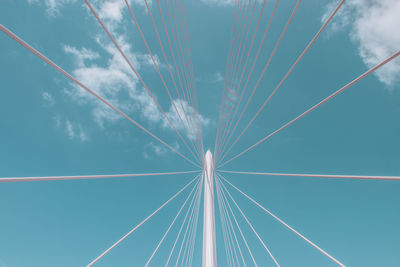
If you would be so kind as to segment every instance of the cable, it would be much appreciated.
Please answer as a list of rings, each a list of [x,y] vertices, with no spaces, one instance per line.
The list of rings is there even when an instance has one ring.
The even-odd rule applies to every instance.
[[[280,87],[299,62],[304,56],[305,54],[316,40],[336,14],[343,4],[345,0],[341,0],[337,7],[334,10],[321,27],[303,51],[293,64],[280,82],[257,112],[252,118],[241,133],[232,144],[225,154],[227,155],[229,152],[234,146],[238,141],[240,138],[249,127],[252,123],[257,117],[271,98]]]
[[[233,62],[230,73],[229,74],[229,83],[227,84],[228,100],[227,98],[226,110],[223,112],[227,114],[227,115],[224,121],[223,126],[224,131],[222,136],[226,135],[225,134],[226,129],[230,119],[230,115],[235,103],[235,101],[237,94],[237,89],[234,95],[233,94],[234,91],[236,78],[235,77],[236,71],[239,66],[238,65],[239,56],[241,55],[242,45],[244,34],[246,27],[248,14],[250,7],[251,0],[248,0],[248,2],[246,9],[245,15],[240,21],[239,31],[242,32],[237,36],[239,37],[240,35],[240,40],[237,47],[235,46],[236,53],[234,53],[233,58]],[[247,0],[244,0],[244,2],[247,1]],[[243,27],[240,26],[243,24]],[[244,25],[243,23],[244,20]]]
[[[253,262],[256,267],[258,266],[254,258],[252,251],[251,251],[246,239],[236,218],[236,217],[231,207],[231,206],[225,196],[224,194],[223,196],[231,214],[232,214],[233,217],[236,225],[239,231],[247,249]],[[219,181],[217,181],[218,187],[219,185]]]
[[[106,250],[95,259],[86,266],[89,267],[93,265],[97,262],[107,254],[114,248],[133,233],[146,222],[152,217],[156,214],[164,207],[170,202],[183,192],[185,189],[197,179],[197,177],[196,177],[192,180],[181,189],[157,209],[152,213],[145,219],[137,225],[121,238]]]
[[[220,183],[225,191],[233,202],[241,214],[260,242],[264,248],[268,253],[274,262],[278,267],[280,266],[279,264],[269,249],[263,241],[257,232],[242,210],[238,205],[232,196],[224,185],[225,184]],[[218,175],[217,177],[219,177]],[[224,192],[223,190],[222,192]]]
[[[230,128],[228,125],[231,125],[234,118],[235,117],[231,117],[233,109],[237,107],[240,103],[235,104],[236,102],[240,86],[237,86],[237,80],[239,76],[240,68],[242,64],[243,55],[245,54],[245,50],[253,19],[257,2],[257,0],[254,0],[254,3],[252,11],[247,29],[246,36],[243,47],[242,45],[243,37],[247,22],[248,12],[250,8],[250,4],[251,0],[249,0],[247,7],[244,26],[243,27],[241,38],[235,64],[234,63],[233,72],[232,85],[231,89],[236,92],[231,103],[226,122],[224,129],[223,138]],[[261,11],[263,13],[263,7]],[[264,4],[266,1],[264,0]],[[250,49],[249,52],[250,54]]]
[[[192,255],[192,251],[194,248],[195,243],[196,239],[196,234],[198,222],[200,206],[200,203],[202,188],[200,190],[200,194],[198,195],[198,199],[195,211],[196,210],[194,218],[194,223],[192,222],[191,226],[191,230],[189,234],[188,240],[189,240],[188,244],[188,248],[187,253],[185,258],[184,256],[185,260],[186,258],[184,266],[190,266],[192,265],[187,263],[192,260],[191,255]],[[199,185],[202,187],[203,185],[204,184]],[[186,253],[186,249],[185,247],[185,251]],[[183,255],[185,256],[185,252]],[[183,264],[183,259],[182,262]]]
[[[153,173],[130,174],[120,174],[102,175],[98,175],[64,176],[53,176],[31,177],[6,177],[0,178],[0,183],[9,182],[18,182],[41,181],[52,181],[69,180],[92,179],[116,178],[138,177],[149,176],[153,176],[174,175],[185,174],[199,172],[197,171],[186,171],[184,172],[175,172]]]
[[[147,92],[152,99],[167,120],[170,125],[184,144],[194,157],[196,159],[196,156],[193,151],[181,135],[174,125],[169,117],[159,103],[151,92],[147,85],[144,82],[142,78],[139,74],[136,69],[131,63],[125,54],[115,40],[92,6],[89,2],[88,0],[84,0],[86,4],[99,23],[102,27],[124,59]],[[198,160],[200,161],[200,159],[197,159]]]
[[[337,264],[344,267],[345,265],[343,264],[325,251],[308,239],[294,229],[282,220],[272,213],[266,209],[253,199],[239,189],[222,176],[220,176],[222,179],[251,201],[278,221],[293,232],[304,240],[318,250]]]
[[[204,151],[203,136],[201,123],[200,118],[199,106],[196,83],[194,72],[193,60],[191,50],[189,49],[191,46],[189,36],[189,32],[187,24],[186,15],[186,7],[185,2],[186,1],[182,0],[183,4],[181,5],[183,10],[182,11],[182,17],[185,33],[184,38],[186,41],[186,48],[189,60],[189,68],[191,76],[194,92],[193,92],[195,108],[197,112],[196,116],[199,129],[199,132],[200,136],[199,136],[203,159],[204,157]]]
[[[181,89],[184,94],[184,91],[181,76],[178,68],[177,65],[174,53],[166,26],[162,10],[160,5],[159,0],[156,0],[161,19],[164,31],[165,31],[166,36],[168,43],[169,48],[172,56],[174,66],[178,77],[178,81]],[[163,52],[164,57],[167,61],[164,48],[163,48],[161,40],[159,39],[160,44]],[[191,123],[193,130],[193,123],[190,116],[189,115],[189,119],[188,124]],[[159,38],[158,32],[154,24],[153,26],[157,34],[157,38]],[[186,98],[186,95],[183,95],[184,97],[185,102],[189,104],[189,103]],[[182,100],[180,100],[180,103],[183,109],[184,109],[184,105],[182,104]],[[179,92],[177,92],[179,99],[181,99]],[[169,67],[169,62],[168,65]]]
[[[244,266],[246,267],[247,266],[245,262],[244,258],[239,242],[237,238],[236,232],[232,223],[232,221],[230,215],[226,206],[225,200],[226,199],[222,198],[222,206],[228,220],[230,227],[232,230],[236,244],[236,248],[237,247],[242,261]],[[218,183],[217,185],[217,190],[220,190]],[[238,265],[239,266],[240,266],[239,262]]]
[[[191,108],[193,106],[191,100],[187,94],[189,93],[189,83],[187,77],[186,69],[183,66],[184,62],[182,58],[183,56],[181,47],[181,43],[178,43],[178,39],[180,40],[179,38],[177,25],[175,17],[175,13],[173,12],[173,8],[171,8],[171,13],[169,10],[167,0],[164,0],[167,11],[170,26],[172,33],[172,40],[173,38],[175,48],[180,65],[179,65],[182,78],[184,85],[184,86],[181,85],[182,92],[185,100]],[[158,9],[159,9],[163,24],[165,31],[167,35],[167,39],[170,47],[174,62],[176,70],[178,74],[178,78],[180,78],[179,74],[179,70],[177,67],[175,58],[169,39],[168,32],[166,28],[162,13],[161,8],[159,4],[159,0],[157,0]],[[176,28],[176,38],[174,29],[172,22],[171,14],[172,12],[173,17],[174,15],[174,20]],[[189,119],[193,126],[192,116],[189,114]],[[189,108],[189,113],[190,113],[191,110]],[[185,92],[186,89],[186,94]],[[181,79],[180,82],[181,83]]]
[[[200,193],[196,196],[198,197],[196,201],[195,205],[193,205],[190,217],[186,228],[184,234],[180,248],[177,258],[176,262],[175,267],[177,267],[177,266],[179,262],[181,253],[184,245],[186,241],[186,237],[190,226],[192,221],[193,221],[195,207],[197,206],[197,201],[198,203]],[[186,251],[186,248],[185,249]]]
[[[145,128],[140,124],[121,111],[99,95],[84,85],[49,59],[35,49],[20,38],[5,27],[0,23],[0,30],[16,41],[24,47],[40,58],[52,67],[85,90],[92,95],[125,118],[145,132],[167,147],[174,152],[195,166],[200,167],[200,166],[173,148],[154,134]]]
[[[249,80],[254,69],[256,63],[258,59],[263,45],[270,28],[271,24],[278,6],[279,2],[279,0],[276,0],[273,11],[272,12],[268,22],[267,27],[264,33],[258,49],[251,68],[249,73],[244,87],[243,86],[242,94],[243,94]],[[221,147],[220,151],[222,149]]]
[[[231,254],[231,251],[230,242],[228,242],[227,228],[225,219],[225,215],[223,211],[223,208],[220,195],[220,191],[218,190],[217,181],[216,179],[217,195],[217,199],[219,208],[220,218],[221,225],[224,242],[224,246],[227,258],[228,266],[233,266],[233,262]]]
[[[305,174],[283,173],[273,173],[251,172],[245,172],[231,171],[219,170],[219,172],[237,174],[255,175],[274,176],[300,177],[315,178],[324,178],[345,179],[355,179],[376,180],[385,180],[400,181],[400,176],[374,176],[352,175],[348,175],[326,174]]]
[[[192,194],[197,186],[199,185],[200,179],[199,180],[190,192],[182,205],[171,223],[165,232],[161,239],[157,245],[155,249],[148,260],[145,265],[147,267],[150,263],[156,253],[167,235],[182,211],[189,199]],[[199,178],[199,174],[198,176],[195,178]]]
[[[227,101],[223,101],[227,98],[229,98],[228,87],[230,87],[232,67],[234,60],[235,56],[234,52],[236,49],[237,37],[240,35],[236,33],[236,29],[240,30],[239,25],[239,19],[241,22],[241,15],[242,0],[235,2],[235,6],[234,17],[232,24],[231,38],[231,42],[229,48],[225,74],[224,81],[224,85],[222,91],[221,110],[223,110],[219,112],[219,124],[216,139],[216,144],[219,144],[220,141],[222,125],[224,124],[227,118],[224,118],[226,111],[228,103]],[[218,145],[215,151],[215,155],[219,154],[218,153]]]
[[[137,21],[128,2],[128,0],[124,0],[127,7],[130,13],[136,27],[143,41],[153,63],[166,91],[169,97],[175,111],[184,129],[186,134],[194,149],[197,150],[197,149],[193,142],[189,137],[189,131],[178,110],[173,99],[171,94],[161,73],[147,42],[140,27],[140,26]],[[156,32],[160,46],[162,46],[161,41],[159,38],[158,32],[156,29],[152,15],[150,9],[148,8],[147,1],[145,2],[146,6],[153,24],[153,26]],[[169,64],[167,59],[166,63],[173,81],[177,94],[178,92]],[[182,109],[184,112],[187,119],[187,117],[182,105]],[[199,156],[198,154],[199,159],[201,158],[200,154]],[[190,127],[189,123],[187,127]],[[192,134],[194,135],[194,133],[192,130]],[[179,99],[179,95],[178,93],[178,97]],[[163,58],[166,59],[166,57]]]
[[[230,140],[235,132],[236,128],[240,121],[242,117],[253,97],[269,65],[279,46],[293,18],[296,13],[301,2],[301,0],[298,0],[298,1],[287,22],[281,34],[279,39],[274,48],[256,84],[244,108],[241,113],[239,118],[235,125],[235,126],[232,130],[230,135],[226,142],[226,145],[228,145]],[[246,82],[246,86],[247,86],[248,79]],[[232,125],[232,123],[229,127],[229,130]],[[222,161],[224,157],[224,154],[221,160]],[[244,91],[246,87],[245,86],[243,91],[244,93]],[[234,117],[236,115],[235,111]],[[238,109],[235,110],[237,111]]]
[[[255,38],[258,31],[259,26],[262,16],[266,4],[266,0],[263,0],[263,2],[259,17],[258,18],[254,33],[253,34],[252,40],[247,55],[245,62],[245,64],[242,71],[239,82],[237,87],[239,88],[240,87],[243,76],[247,67],[247,65],[252,48],[254,44]],[[235,115],[239,106],[240,106],[241,101],[244,94],[245,89],[243,88],[237,107],[235,111],[234,116],[235,118]],[[216,161],[218,161],[217,154],[215,155]]]
[[[371,68],[367,71],[362,74],[355,79],[324,99],[301,114],[270,134],[259,141],[253,145],[241,152],[229,160],[219,166],[221,167],[244,154],[252,149],[256,146],[262,143],[267,140],[274,135],[287,127],[306,115],[312,111],[333,98],[344,91],[351,86],[358,82],[362,79],[375,71],[400,55],[400,50],[395,53],[383,61]]]
[[[171,258],[181,233],[184,225],[186,221],[188,215],[194,203],[194,201],[196,198],[194,197],[191,201],[188,208],[183,221],[179,230],[177,236],[170,253],[166,263],[165,266],[168,266],[168,264]],[[196,194],[199,194],[200,190],[200,186],[197,190]],[[200,183],[204,182],[202,181],[204,178],[203,179],[203,175]]]

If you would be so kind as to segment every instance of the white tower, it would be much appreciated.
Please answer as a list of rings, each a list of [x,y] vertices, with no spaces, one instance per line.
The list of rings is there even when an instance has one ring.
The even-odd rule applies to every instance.
[[[203,240],[202,263],[202,267],[213,267],[217,266],[216,249],[215,222],[214,197],[214,192],[213,188],[214,184],[214,169],[212,155],[209,149],[206,153],[204,161],[204,205],[203,228]]]

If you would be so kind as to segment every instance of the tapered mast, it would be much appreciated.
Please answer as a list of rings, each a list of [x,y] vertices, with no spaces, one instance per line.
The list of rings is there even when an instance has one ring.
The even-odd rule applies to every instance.
[[[215,224],[214,194],[213,185],[214,187],[214,169],[212,155],[209,149],[206,153],[204,163],[204,205],[203,228],[203,240],[202,263],[202,267],[213,267],[217,266],[216,247]]]

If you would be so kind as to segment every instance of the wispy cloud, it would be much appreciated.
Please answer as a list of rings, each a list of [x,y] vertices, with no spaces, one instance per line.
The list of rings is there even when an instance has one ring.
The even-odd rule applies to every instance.
[[[344,5],[338,14],[338,18],[332,22],[331,29],[331,34],[346,28],[348,25],[350,28],[350,36],[352,41],[357,44],[359,54],[363,61],[368,67],[372,67],[392,54],[400,48],[400,34],[397,34],[400,24],[400,1],[396,0],[351,0]],[[392,86],[400,80],[400,60],[396,59],[375,72],[379,80],[389,86]],[[337,3],[335,2],[327,5],[327,11],[322,18],[323,22]]]
[[[47,15],[51,17],[55,17],[60,14],[60,10],[63,6],[77,2],[77,0],[28,0],[26,1],[30,4],[37,4],[42,5],[45,7]]]
[[[85,142],[89,140],[88,134],[86,132],[83,128],[82,125],[76,122],[72,122],[72,121],[68,119],[62,119],[60,115],[56,115],[52,118],[54,119],[56,129],[62,132],[71,140],[78,140],[82,142]]]
[[[59,129],[60,129],[61,125],[61,119],[60,115],[57,115],[53,117],[55,124],[56,128]]]
[[[188,138],[194,140],[200,133],[202,127],[207,127],[210,123],[210,119],[206,118],[200,114],[191,106],[185,101],[180,101],[176,98],[174,101],[175,106],[171,104],[167,113],[167,115],[170,119],[177,130],[183,131],[185,127],[188,132]],[[162,126],[165,128],[172,129],[167,119],[163,118]]]
[[[93,60],[99,58],[99,54],[91,50],[86,48],[81,48],[83,49],[79,50],[75,47],[74,47],[67,45],[62,48],[64,48],[64,52],[73,56],[74,56],[75,62],[77,66],[81,66],[81,67],[85,66],[85,61],[88,61]]]
[[[199,0],[202,2],[206,4],[212,5],[223,6],[234,6],[235,0]],[[265,0],[258,0],[259,3],[261,3]]]
[[[233,6],[234,4],[234,0],[202,0],[200,1],[207,4],[211,4],[223,6]]]
[[[79,47],[69,44],[63,46],[63,52],[72,59],[73,67],[70,73],[78,80],[127,114],[135,114],[133,118],[153,127],[157,127],[162,130],[173,130],[148,93],[143,87],[122,56],[100,27],[94,38],[96,45]],[[140,73],[144,71],[154,71],[154,65],[149,55],[136,52],[126,33],[124,26],[120,23],[125,19],[129,19],[124,1],[118,0],[93,0],[91,2],[112,33],[117,42],[135,69]],[[63,91],[76,103],[90,108],[94,120],[100,128],[105,128],[107,123],[115,123],[122,118],[121,116],[93,97],[74,83]],[[176,128],[183,133],[183,127],[178,115],[184,118],[181,104],[173,100],[178,109],[178,114],[172,103],[164,108]],[[59,119],[56,123],[63,126],[68,136],[72,139],[79,136],[84,141],[85,135],[80,136],[79,125],[73,121],[63,121]],[[186,102],[182,102],[189,120],[194,121],[197,116],[202,126],[207,125],[210,120],[200,115]],[[188,138],[193,138],[200,132],[200,125],[194,124]],[[163,64],[158,56],[154,55],[155,61],[163,72],[167,66]],[[130,0],[131,4],[144,6],[144,0]],[[44,98],[48,99],[53,96],[46,94]],[[154,97],[158,97],[153,91]]]
[[[42,98],[44,102],[44,106],[45,106],[49,107],[54,106],[55,102],[54,98],[53,97],[49,92],[45,91],[42,94]]]
[[[111,29],[114,29],[118,27],[124,18],[124,12],[128,12],[126,5],[124,0],[98,0],[93,2],[97,7],[98,13],[101,19],[104,20]],[[140,6],[145,7],[145,0],[128,0],[129,5],[135,4]],[[152,0],[146,0],[150,7],[152,4]]]
[[[163,146],[156,144],[155,145],[152,141],[150,144],[149,142],[149,146],[152,151],[158,156],[164,155],[167,151],[167,149]]]
[[[83,131],[82,126],[78,124],[73,124],[71,121],[67,120],[65,122],[65,130],[69,139],[76,139],[81,141],[82,142],[88,141],[88,138],[87,134]]]
[[[133,98],[138,94],[136,86],[137,82],[137,78],[133,76],[127,64],[116,49],[108,43],[106,43],[98,36],[97,42],[104,52],[108,53],[108,59],[103,67],[92,62],[97,53],[87,48],[83,48],[79,49],[68,45],[64,47],[64,53],[72,55],[75,59],[76,65],[72,72],[77,79],[113,104],[120,108],[124,108],[127,112],[134,110],[135,106],[130,102],[129,98]],[[71,88],[66,89],[67,94],[79,104],[91,104],[93,117],[100,127],[104,127],[104,122],[109,121],[113,122],[121,118],[116,113],[112,111],[102,103],[98,101],[88,94],[81,88],[73,84]],[[131,52],[130,46],[122,36],[118,38],[119,43],[134,66],[139,69],[140,67],[135,54]]]
[[[99,8],[99,14],[101,18],[107,20],[108,22],[119,23],[123,17],[123,13],[126,9],[125,2],[122,0],[92,0],[91,3],[96,4]],[[80,6],[83,6],[82,1],[74,0],[26,0],[30,4],[34,4],[44,6],[47,14],[50,17],[56,17],[61,14],[61,9],[65,6],[69,4],[74,4],[79,3]],[[128,4],[135,4],[145,7],[145,0],[128,0]],[[147,1],[151,7],[152,0],[147,0]]]
[[[151,142],[147,144],[145,148],[145,151],[142,153],[145,159],[151,159],[154,157],[152,156],[161,157],[163,156],[170,151],[164,146],[158,144],[158,143]],[[176,141],[172,146],[175,150],[179,150],[179,145]]]
[[[168,121],[159,110],[153,100],[146,91],[142,88],[126,62],[115,48],[111,44],[99,37],[98,36],[97,42],[104,52],[108,54],[109,58],[104,66],[93,63],[92,60],[97,58],[98,53],[86,48],[79,49],[71,46],[64,46],[64,52],[73,56],[76,64],[73,74],[77,79],[113,104],[126,112],[136,112],[144,120],[149,124],[155,126],[159,125],[161,128],[173,130]],[[66,89],[67,94],[78,103],[91,105],[94,118],[98,125],[103,128],[105,122],[114,122],[120,119],[121,117],[102,103],[93,98],[78,86],[72,84],[72,88]],[[208,125],[209,120],[196,112],[194,108],[184,101],[173,100],[178,112],[177,114],[172,102],[166,111],[166,113],[171,120],[174,126],[179,130],[185,130],[179,115],[185,123],[195,121],[198,116],[202,126]],[[139,71],[143,65],[149,64],[148,59],[148,55],[134,53],[130,44],[125,39],[123,35],[118,37],[119,44],[135,68]],[[200,125],[194,124],[190,126],[193,131],[189,133],[188,138],[194,139],[196,134],[200,132]],[[187,129],[190,127],[186,124]]]
[[[213,82],[215,83],[219,83],[224,81],[224,77],[221,72],[216,72],[214,75],[214,77]]]
[[[67,120],[65,124],[66,132],[69,138],[72,139],[75,137],[75,133],[73,129],[72,123],[68,120]]]

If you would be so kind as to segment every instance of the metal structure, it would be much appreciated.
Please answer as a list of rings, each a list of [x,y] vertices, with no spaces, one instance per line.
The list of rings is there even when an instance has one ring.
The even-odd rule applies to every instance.
[[[206,153],[204,163],[205,161],[203,174],[204,176],[204,197],[203,204],[204,202],[203,231],[203,238],[202,261],[202,267],[213,267],[217,265],[216,243],[215,226],[214,187],[214,181],[215,177],[214,173],[213,162],[211,151],[208,150]]]
[[[100,248],[102,252],[86,266],[93,266],[178,196],[190,190],[182,205],[147,261],[145,266],[149,265],[177,220],[181,214],[185,214],[165,266],[173,260],[173,256],[177,254],[175,265],[191,266],[196,242],[196,234],[200,207],[203,202],[202,267],[215,267],[222,254],[217,250],[216,207],[219,211],[225,252],[228,265],[235,266],[246,265],[246,255],[256,267],[256,259],[235,215],[240,214],[264,249],[273,264],[279,266],[278,261],[229,191],[233,189],[249,200],[267,214],[340,267],[345,265],[295,229],[229,181],[222,175],[229,174],[300,177],[331,179],[392,180],[400,182],[400,176],[372,176],[333,174],[308,174],[257,172],[222,170],[221,167],[242,156],[337,96],[347,89],[400,55],[400,49],[352,80],[336,91],[241,152],[231,156],[230,152],[261,112],[340,9],[345,1],[341,0],[296,59],[272,92],[236,138],[231,140],[267,68],[299,7],[301,0],[297,1],[285,26],[258,80],[242,110],[238,113],[249,82],[275,13],[279,0],[276,1],[266,25],[264,33],[255,56],[250,57],[266,2],[254,0],[254,4],[248,25],[247,20],[251,1],[235,0],[235,8],[223,90],[218,124],[213,153],[209,149],[205,154],[200,120],[193,67],[185,15],[184,1],[165,1],[165,9],[160,5],[160,1],[154,1],[160,14],[163,31],[158,30],[149,4],[144,0],[155,33],[176,94],[172,94],[160,70],[158,61],[153,55],[128,0],[123,0],[142,39],[179,120],[173,121],[156,99],[151,91],[119,44],[118,40],[108,28],[89,1],[85,0],[87,6],[124,61],[151,98],[170,127],[176,133],[186,152],[182,152],[159,137],[84,84],[0,23],[0,30],[92,96],[175,154],[197,168],[196,170],[158,173],[31,177],[8,177],[0,178],[0,183],[19,182],[61,181],[66,180],[126,178],[130,177],[191,174],[195,177],[143,220],[106,249]],[[246,45],[257,4],[261,5],[260,14],[246,55]],[[167,43],[160,38],[161,32],[165,33]],[[249,62],[250,66],[247,77],[243,80]],[[248,58],[254,58],[252,64]],[[170,66],[175,67],[173,73]],[[168,50],[171,56],[168,60]]]

